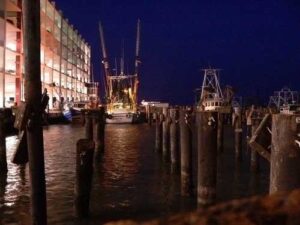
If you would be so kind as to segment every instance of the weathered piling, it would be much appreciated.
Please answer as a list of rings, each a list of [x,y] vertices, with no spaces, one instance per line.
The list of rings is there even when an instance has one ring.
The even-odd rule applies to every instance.
[[[198,174],[197,201],[199,205],[205,205],[209,204],[214,203],[216,196],[216,186],[217,164],[217,142],[218,112],[197,112],[197,125],[198,133],[197,131],[198,145]]]
[[[171,165],[174,172],[178,166],[179,161],[178,157],[179,158],[178,150],[179,148],[178,143],[179,145],[178,136],[178,110],[174,108],[172,109],[170,109],[170,151]]]
[[[162,140],[162,147],[163,159],[167,161],[169,160],[169,119],[168,108],[163,108],[163,113],[164,119],[162,125],[162,133],[163,131]]]
[[[224,144],[224,123],[223,125],[224,118],[224,114],[220,112],[218,114],[218,123],[217,140],[217,146],[218,152],[223,152]]]
[[[286,191],[294,189],[300,187],[300,124],[300,115],[274,114],[272,117],[272,144],[270,174],[270,193],[281,191]]]
[[[46,196],[45,179],[44,153],[43,142],[42,118],[41,101],[40,53],[40,0],[22,0],[23,30],[23,46],[24,52],[25,84],[25,100],[28,106],[29,118],[27,125],[27,138],[29,158],[29,171],[30,183],[31,205],[31,211],[33,224],[47,224]]]
[[[6,146],[5,123],[4,125],[5,116],[4,111],[0,111],[0,174],[6,174],[8,170],[7,165],[6,147]]]
[[[271,145],[271,139],[272,139],[270,131],[271,122],[271,114],[266,114],[255,131],[255,133],[253,133],[251,138],[248,143],[251,148],[251,150],[256,150],[259,155],[265,159],[270,162],[270,158],[271,153],[269,149]]]
[[[105,111],[104,107],[100,107],[100,108],[96,110],[97,123],[96,126],[96,137],[95,144],[96,152],[99,153],[104,152],[105,146],[105,118]]]
[[[92,111],[88,110],[85,110],[85,137],[88,139],[93,140],[93,118]]]
[[[258,172],[259,170],[259,156],[258,152],[253,149],[251,149],[250,167],[250,170],[253,172]],[[251,132],[253,137],[253,135],[254,135],[261,121],[260,119],[257,118],[253,119],[252,120],[252,127],[251,125],[252,132]]]
[[[149,109],[148,116],[148,125],[151,126],[152,126],[153,120],[153,114],[151,110],[152,109],[150,105],[149,107],[148,111]]]
[[[163,118],[163,114],[158,114],[157,112],[156,118],[156,122],[155,120],[156,125],[156,129],[155,144],[155,149],[158,153],[159,152],[162,150],[162,126]]]
[[[237,161],[240,161],[242,158],[242,119],[241,108],[235,108],[234,126],[235,140],[235,157]]]
[[[180,157],[181,179],[181,191],[182,195],[192,195],[193,183],[193,175],[192,170],[193,172],[192,161],[192,132],[190,120],[190,115],[186,110],[182,109],[180,109],[179,117],[180,133]]]
[[[93,171],[93,158],[95,145],[93,141],[89,139],[81,139],[77,142],[76,157],[76,178],[74,191],[75,215],[80,218],[88,217],[89,213],[90,192],[91,190]]]
[[[149,123],[150,113],[150,106],[148,105],[145,106],[146,115],[146,119],[147,123]]]

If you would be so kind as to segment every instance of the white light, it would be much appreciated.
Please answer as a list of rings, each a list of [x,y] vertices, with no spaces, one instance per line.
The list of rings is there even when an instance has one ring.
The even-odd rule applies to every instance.
[[[6,43],[6,47],[11,50],[16,51],[17,47],[16,48],[16,43],[11,42],[7,42],[9,43]]]

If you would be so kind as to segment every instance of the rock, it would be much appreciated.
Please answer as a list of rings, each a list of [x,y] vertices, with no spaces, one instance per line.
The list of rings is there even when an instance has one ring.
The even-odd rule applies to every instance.
[[[145,225],[160,225],[164,224],[177,225],[248,225],[300,225],[300,189],[289,192],[276,193],[269,196],[257,196],[239,200],[233,200],[229,202],[221,203],[204,209],[204,208],[193,212],[183,213],[168,217],[145,222],[123,221],[108,223],[110,225],[136,225],[140,224]]]

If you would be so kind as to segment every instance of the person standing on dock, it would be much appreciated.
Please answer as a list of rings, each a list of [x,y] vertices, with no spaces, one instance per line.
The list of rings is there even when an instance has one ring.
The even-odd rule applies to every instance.
[[[43,120],[45,124],[48,124],[47,119],[47,114],[46,109],[48,105],[49,101],[49,97],[47,93],[47,88],[44,88],[44,89],[41,100],[41,107]]]

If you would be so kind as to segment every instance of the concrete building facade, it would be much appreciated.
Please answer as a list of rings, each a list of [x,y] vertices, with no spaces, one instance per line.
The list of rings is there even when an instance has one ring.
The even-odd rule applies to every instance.
[[[61,11],[57,10],[54,3],[47,0],[41,0],[41,79],[43,88],[47,88],[50,99],[49,104],[50,109],[59,108],[60,102],[75,102],[88,100],[88,92],[86,84],[90,82],[90,74],[91,48],[81,36],[75,28],[69,23],[68,19],[64,18]],[[2,0],[0,3],[0,107],[9,107],[14,104],[24,100],[24,75],[23,56],[22,33],[22,7],[21,0]]]

